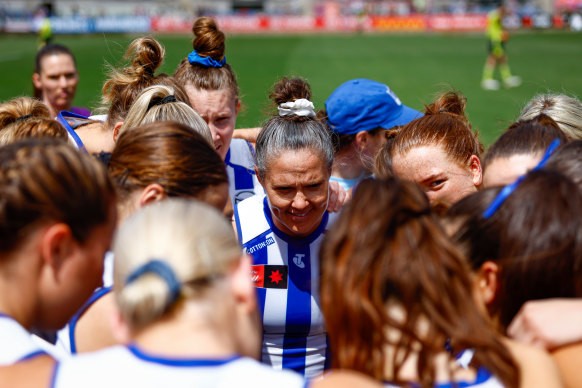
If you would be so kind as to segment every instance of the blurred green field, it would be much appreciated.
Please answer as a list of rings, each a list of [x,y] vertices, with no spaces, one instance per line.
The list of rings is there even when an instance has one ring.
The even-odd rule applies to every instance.
[[[467,115],[473,124],[480,132],[484,143],[489,145],[516,117],[520,109],[534,94],[550,91],[582,96],[582,33],[546,31],[513,33],[508,46],[512,71],[524,79],[523,85],[514,89],[495,91],[484,91],[479,86],[485,55],[485,40],[481,34],[411,34],[277,35],[228,35],[227,40],[227,59],[237,73],[245,108],[239,118],[238,127],[258,126],[265,119],[269,106],[267,96],[271,85],[280,77],[286,75],[299,75],[308,79],[312,86],[316,108],[321,108],[326,97],[341,83],[349,79],[362,77],[374,79],[388,84],[407,105],[420,109],[442,90],[457,89],[468,97]],[[76,53],[81,79],[75,104],[93,108],[97,106],[104,77],[106,63],[118,65],[127,45],[135,36],[119,35],[93,35],[89,36],[58,36],[56,41],[69,46]],[[31,95],[31,77],[37,41],[35,36],[0,35],[0,70],[2,77],[0,100],[6,100],[19,95]],[[166,59],[161,71],[172,73],[181,59],[191,50],[191,36],[161,35],[157,36],[166,48]]]

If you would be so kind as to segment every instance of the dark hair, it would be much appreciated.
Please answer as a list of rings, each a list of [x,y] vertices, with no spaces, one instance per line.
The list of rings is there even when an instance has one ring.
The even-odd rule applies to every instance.
[[[174,122],[167,121],[153,123],[133,128],[120,134],[109,160],[109,172],[116,183],[122,199],[134,190],[155,183],[160,184],[169,197],[198,197],[205,194],[209,187],[229,183],[224,163],[214,149],[203,136],[194,131],[188,126]]]
[[[79,152],[75,148],[60,140],[51,138],[30,138],[0,147],[0,214],[0,251],[9,252],[19,246],[36,226],[47,221],[63,222],[69,226],[75,239],[81,243],[85,242],[94,228],[105,223],[108,219],[115,196],[113,186],[103,165],[90,156]]]
[[[508,386],[518,386],[519,376],[515,362],[495,331],[490,326],[474,302],[472,281],[465,261],[431,212],[428,198],[415,183],[394,179],[380,180],[366,179],[359,184],[352,199],[344,208],[338,219],[326,234],[321,251],[321,301],[332,352],[332,367],[354,369],[380,380],[390,379],[398,383],[399,373],[412,352],[418,352],[417,375],[421,386],[435,386],[435,358],[445,351],[445,343],[448,339],[454,350],[475,349],[474,368],[484,366]],[[391,307],[402,308],[404,312],[396,317],[391,312]],[[418,327],[421,322],[428,325],[426,333],[420,333]],[[398,339],[390,338],[389,330],[398,330]],[[386,344],[396,348],[389,356],[385,351]],[[392,376],[385,376],[387,368],[394,371]]]
[[[549,117],[544,114],[541,114],[530,120],[521,120],[514,123],[489,147],[483,159],[483,170],[494,160],[500,158],[508,158],[514,155],[527,154],[533,155],[538,154],[543,154],[546,149],[554,139],[559,139],[562,145],[569,140],[556,123]]]
[[[264,179],[271,159],[278,156],[282,151],[291,150],[311,149],[318,153],[330,172],[333,160],[333,148],[327,127],[314,117],[292,115],[282,116],[276,114],[266,122],[257,138],[256,145],[256,165],[260,179]],[[278,105],[285,102],[289,102],[310,96],[310,87],[305,80],[298,78],[285,78],[278,81],[273,87],[270,96],[273,102]]]
[[[46,57],[53,55],[68,55],[72,60],[76,69],[76,61],[75,57],[70,49],[63,45],[59,44],[47,44],[38,50],[35,59],[35,64],[34,73],[40,74],[42,70],[42,60]],[[38,99],[42,99],[42,91],[33,85],[33,96]]]
[[[179,65],[175,72],[174,77],[183,85],[191,85],[200,90],[208,90],[212,91],[225,89],[230,91],[234,99],[238,101],[240,93],[236,76],[230,65],[226,63],[221,67],[206,67],[198,63],[191,64],[186,57]],[[225,34],[218,27],[215,20],[209,17],[199,17],[194,23],[192,29],[194,36],[192,43],[193,49],[202,57],[209,57],[217,61],[222,61],[225,57]]]
[[[480,157],[483,151],[483,147],[478,138],[478,133],[473,131],[470,123],[465,115],[466,98],[457,92],[447,92],[438,97],[433,103],[425,107],[425,115],[412,121],[398,130],[391,130],[391,138],[380,151],[376,159],[376,170],[383,172],[383,168],[377,166],[386,165],[391,166],[393,157],[397,154],[403,155],[413,148],[432,145],[441,145],[447,155],[462,165],[466,164],[473,155]]]
[[[582,140],[574,140],[558,148],[554,154],[550,158],[544,168],[550,170],[554,170],[563,174],[572,180],[582,192]]]
[[[491,188],[469,195],[452,206],[447,213],[446,219],[456,228],[453,237],[465,252],[474,271],[478,270],[485,261],[493,261],[499,264],[498,287],[495,303],[490,307],[491,314],[499,315],[500,324],[506,329],[525,301],[558,297],[582,297],[582,205],[582,195],[573,182],[558,172],[538,170],[527,173],[523,180],[491,217],[485,218],[483,214],[501,189]]]

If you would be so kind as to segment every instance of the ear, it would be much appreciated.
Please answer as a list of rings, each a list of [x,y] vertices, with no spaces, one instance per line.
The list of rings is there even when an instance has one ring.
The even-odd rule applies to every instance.
[[[361,131],[356,134],[354,141],[354,143],[357,148],[357,149],[361,151],[365,149],[368,142],[368,136],[369,136],[368,132],[364,131]]]
[[[257,167],[254,167],[255,174],[257,178],[257,179],[261,185],[262,186],[264,187],[264,182],[262,180],[261,175],[260,175]]]
[[[143,207],[151,203],[163,200],[167,197],[167,195],[163,187],[160,184],[154,183],[147,186],[143,190],[139,198],[139,207]]]
[[[496,297],[498,285],[497,276],[498,278],[499,266],[495,262],[491,261],[485,261],[481,266],[478,271],[477,276],[477,288],[482,300],[488,309],[491,307],[496,300]]]
[[[122,121],[118,121],[120,122],[116,122],[116,123],[113,130],[113,138],[114,142],[116,142],[118,137],[119,137],[119,133],[120,129],[122,126],[124,122]]]
[[[46,267],[51,269],[53,273],[57,274],[74,250],[74,246],[75,242],[70,227],[63,223],[57,223],[48,227],[44,232],[41,241],[41,254],[43,263]]]
[[[235,107],[235,111],[237,116],[238,115],[240,111],[242,106],[241,101],[238,97],[236,100]]]
[[[482,167],[481,162],[478,156],[474,155],[472,155],[469,160],[469,169],[471,173],[473,182],[475,186],[475,187],[479,188],[482,185],[483,175]]]
[[[35,88],[39,89],[42,87],[41,78],[40,74],[35,72],[32,76],[32,81]]]
[[[232,288],[236,303],[239,308],[246,313],[252,313],[256,311],[257,306],[255,290],[251,278],[251,257],[245,254],[240,260],[233,273],[232,274]]]

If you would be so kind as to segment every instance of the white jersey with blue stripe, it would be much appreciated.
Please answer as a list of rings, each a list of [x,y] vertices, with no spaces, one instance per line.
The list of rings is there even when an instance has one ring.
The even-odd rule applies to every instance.
[[[230,146],[225,159],[226,168],[229,181],[229,195],[232,201],[233,205],[255,194],[259,195],[265,193],[257,178],[254,169],[255,162],[254,159],[254,151],[251,145],[246,141],[242,139],[232,139]]]
[[[0,365],[9,365],[41,355],[47,354],[33,339],[30,333],[26,329],[10,316],[0,313]]]
[[[244,387],[263,388],[276,386],[278,388],[300,388],[305,386],[305,380],[299,375],[290,371],[276,371],[252,359],[234,356],[222,359],[174,358],[148,353],[133,345],[117,346],[92,353],[86,353],[59,363],[54,367],[52,388],[93,388],[138,387],[143,388],[152,387],[193,388]]]
[[[436,388],[503,388],[504,386],[500,381],[485,368],[481,366],[478,370],[474,381],[462,381],[437,383],[433,386]],[[472,349],[465,349],[455,356],[456,360],[456,363],[464,369],[468,369],[473,358],[475,351]],[[387,388],[399,388],[403,386],[389,383],[383,384]],[[406,387],[420,387],[420,384],[416,383],[408,383]]]
[[[504,386],[500,381],[487,370],[483,368],[478,369],[476,377],[474,381],[463,381],[442,383],[438,383],[433,386],[436,388],[503,388]],[[384,383],[384,387],[389,388],[414,387],[420,387],[420,384],[416,383],[411,383],[404,385],[397,385],[388,383]]]
[[[319,266],[318,253],[328,221],[327,211],[320,225],[310,236],[302,238],[294,238],[283,233],[274,226],[266,196],[253,196],[235,206],[235,218],[239,239],[245,252],[253,256],[253,279],[257,292],[263,327],[262,361],[278,369],[292,369],[310,378],[322,374],[325,366],[327,347],[327,338],[320,306],[319,289]]]

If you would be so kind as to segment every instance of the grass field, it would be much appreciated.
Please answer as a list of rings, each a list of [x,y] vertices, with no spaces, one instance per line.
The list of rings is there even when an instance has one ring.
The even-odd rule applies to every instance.
[[[489,145],[509,123],[515,119],[520,109],[534,94],[549,91],[565,93],[582,97],[582,33],[541,31],[535,32],[514,33],[508,46],[512,71],[524,79],[523,85],[514,89],[495,91],[484,91],[479,86],[485,55],[485,41],[481,34],[454,34],[294,35],[229,35],[227,41],[227,59],[237,73],[245,107],[239,118],[237,127],[260,126],[269,105],[267,97],[270,86],[280,77],[286,75],[299,75],[308,79],[312,86],[316,108],[321,108],[326,97],[340,84],[349,79],[362,77],[374,79],[388,84],[407,105],[421,110],[440,90],[457,89],[468,97],[467,116],[480,132],[484,143]],[[119,64],[125,48],[134,36],[116,35],[95,35],[91,36],[59,36],[56,41],[67,45],[76,53],[81,79],[75,104],[96,107],[104,77],[105,63]],[[0,35],[0,70],[2,77],[0,101],[31,93],[31,77],[36,46],[36,38],[32,36],[14,36]],[[166,60],[161,70],[172,74],[179,61],[191,50],[190,36],[156,36],[166,48]]]

